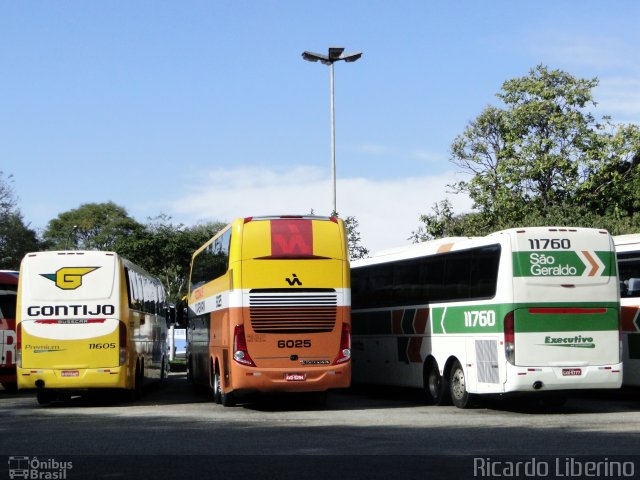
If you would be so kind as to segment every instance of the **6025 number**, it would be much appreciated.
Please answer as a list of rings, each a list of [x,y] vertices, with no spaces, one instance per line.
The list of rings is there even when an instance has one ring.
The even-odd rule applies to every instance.
[[[311,348],[311,340],[278,340],[277,343],[278,348]]]

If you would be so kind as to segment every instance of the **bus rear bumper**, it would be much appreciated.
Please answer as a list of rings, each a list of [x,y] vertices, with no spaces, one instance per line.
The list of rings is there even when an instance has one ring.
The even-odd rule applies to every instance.
[[[127,371],[125,367],[113,367],[111,368],[87,369],[31,369],[21,368],[17,370],[18,386],[19,389],[61,389],[80,390],[98,388],[126,388]]]
[[[613,389],[620,388],[622,383],[622,363],[612,365],[600,366],[525,367],[515,366],[508,366],[508,376],[509,380],[505,385],[505,392],[547,391],[581,389]]]
[[[283,368],[258,369],[254,367],[233,366],[233,390],[268,392],[319,392],[331,389],[348,388],[351,383],[351,362],[341,365],[334,365],[326,367],[309,369]]]

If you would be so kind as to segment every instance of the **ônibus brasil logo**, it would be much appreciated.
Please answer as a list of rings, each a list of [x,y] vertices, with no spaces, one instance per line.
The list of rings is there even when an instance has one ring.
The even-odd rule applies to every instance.
[[[101,267],[62,267],[53,274],[42,274],[40,275],[54,282],[57,287],[64,290],[74,290],[78,288],[82,285],[82,280],[84,276],[96,270]]]
[[[595,348],[594,338],[590,337],[584,337],[581,335],[577,335],[573,337],[558,337],[546,336],[544,344],[546,346],[568,347],[571,348]]]

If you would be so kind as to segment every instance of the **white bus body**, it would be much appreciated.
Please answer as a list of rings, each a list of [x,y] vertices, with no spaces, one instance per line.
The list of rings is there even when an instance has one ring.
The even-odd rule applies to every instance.
[[[505,230],[484,237],[442,239],[383,252],[374,257],[352,263],[353,379],[357,382],[422,387],[436,404],[447,404],[450,398],[459,407],[466,408],[474,394],[501,394],[511,392],[554,392],[573,389],[621,387],[622,375],[620,347],[618,287],[613,241],[607,231],[593,229],[537,227]]]

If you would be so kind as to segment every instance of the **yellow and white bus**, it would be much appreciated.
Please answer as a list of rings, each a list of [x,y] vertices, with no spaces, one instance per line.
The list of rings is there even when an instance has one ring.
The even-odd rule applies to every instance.
[[[433,404],[447,404],[452,401],[460,409],[472,405],[475,395],[517,392],[549,392],[555,394],[546,398],[547,403],[561,403],[566,398],[561,392],[573,389],[620,387],[622,379],[618,287],[613,240],[607,231],[581,228],[554,228],[539,227],[504,230],[484,237],[470,238],[447,238],[384,252],[374,257],[352,263],[353,381],[424,388]]]
[[[19,279],[17,313],[17,373],[19,389],[37,389],[38,403],[45,404],[57,398],[67,398],[71,395],[93,389],[109,388],[127,390],[131,399],[140,397],[144,383],[152,379],[164,379],[167,371],[166,344],[169,307],[162,283],[137,266],[113,252],[87,251],[50,251],[27,254],[22,261]]]
[[[640,386],[640,234],[629,234],[614,237],[617,256],[620,284],[621,320],[621,326],[623,346],[623,361],[624,367],[623,386]]]
[[[238,393],[245,391],[321,392],[334,388],[347,388],[350,384],[351,373],[350,350],[350,298],[348,253],[344,225],[341,219],[315,216],[273,216],[236,219],[193,254],[188,302],[187,349],[188,376],[194,383],[212,387],[214,401],[227,406],[234,404]]]

